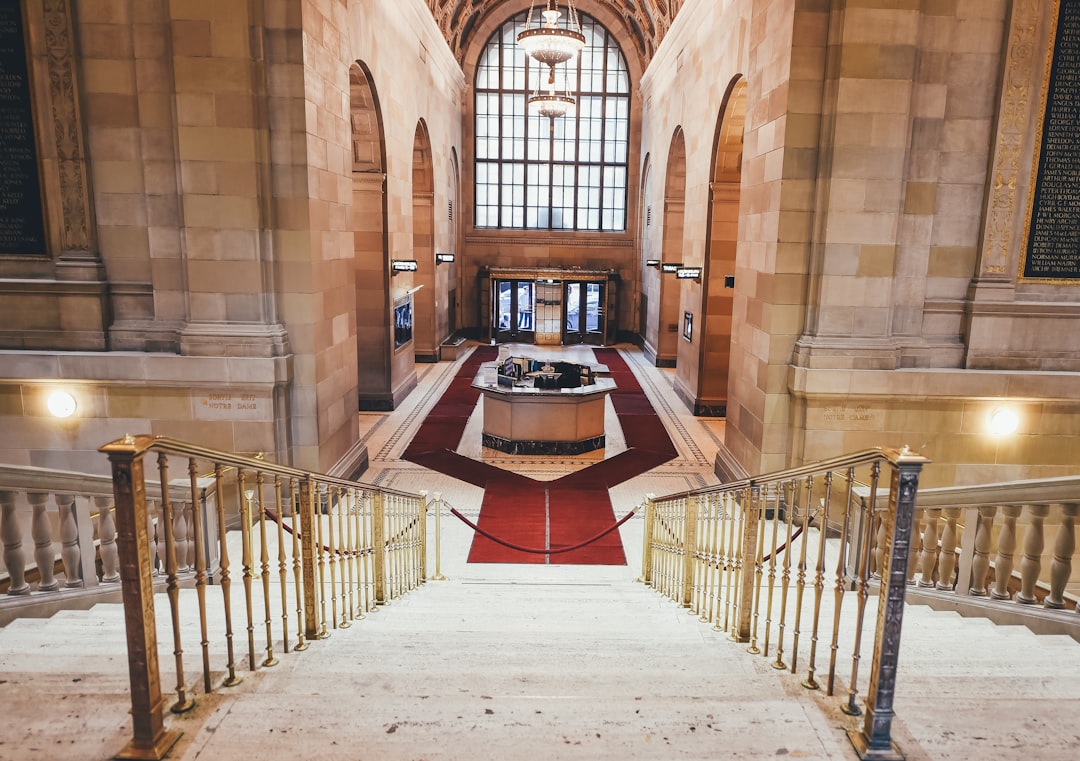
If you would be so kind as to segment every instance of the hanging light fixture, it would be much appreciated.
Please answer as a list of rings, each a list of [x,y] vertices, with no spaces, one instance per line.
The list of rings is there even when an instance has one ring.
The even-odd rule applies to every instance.
[[[555,77],[554,69],[555,65],[571,60],[584,48],[586,40],[581,28],[576,9],[573,0],[567,2],[568,17],[566,27],[559,26],[559,20],[562,15],[555,0],[548,0],[546,9],[541,14],[545,20],[535,28],[531,28],[536,0],[532,0],[526,23],[526,29],[517,35],[518,42],[534,60],[549,67],[549,85],[553,85]]]
[[[567,1],[568,17],[566,27],[559,26],[559,20],[562,15],[555,0],[548,0],[547,7],[542,13],[544,20],[537,28],[531,28],[536,0],[532,1],[526,23],[526,29],[517,35],[518,42],[529,56],[549,69],[547,87],[542,90],[539,81],[536,90],[528,99],[528,109],[530,114],[547,117],[552,120],[552,129],[554,129],[554,119],[568,115],[573,116],[576,111],[576,101],[566,88],[562,93],[556,90],[556,79],[555,66],[570,61],[581,52],[585,44],[585,38],[572,0]]]

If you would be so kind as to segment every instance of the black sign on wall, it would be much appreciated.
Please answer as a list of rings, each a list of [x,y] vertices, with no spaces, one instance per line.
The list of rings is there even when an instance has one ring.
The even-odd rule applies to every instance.
[[[45,236],[38,166],[31,105],[29,79],[20,2],[0,2],[0,254],[40,254],[45,252]]]
[[[1080,280],[1080,120],[1080,0],[1060,0],[1059,12],[1038,153],[1026,255],[1021,276],[1027,279]]]

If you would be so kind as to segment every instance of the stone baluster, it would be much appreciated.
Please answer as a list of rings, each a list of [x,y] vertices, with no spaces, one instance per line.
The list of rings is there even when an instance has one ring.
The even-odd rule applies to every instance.
[[[1002,527],[998,540],[998,551],[995,561],[995,584],[990,594],[996,599],[1003,600],[1010,599],[1011,595],[1008,589],[1008,585],[1011,579],[1014,565],[1014,556],[1017,540],[1016,522],[1022,510],[1021,506],[1009,506],[1003,508],[1004,518]]]
[[[55,552],[53,545],[51,520],[48,514],[47,507],[48,494],[39,492],[27,492],[27,498],[32,507],[31,534],[35,544],[34,555],[39,574],[39,591],[54,591],[59,589],[59,583],[54,574]]]
[[[1036,604],[1035,588],[1042,565],[1042,554],[1044,547],[1044,521],[1049,511],[1049,505],[1030,505],[1029,510],[1030,521],[1025,532],[1024,543],[1024,554],[1020,562],[1021,578],[1021,588],[1016,597],[1016,601],[1025,604]]]
[[[160,500],[147,501],[147,511],[150,522],[150,532],[152,549],[157,558],[157,566],[152,575],[160,575],[166,572],[165,543],[165,528],[160,507]]]
[[[83,580],[81,576],[81,553],[79,543],[78,525],[76,519],[74,507],[75,497],[71,494],[56,494],[54,498],[59,511],[59,527],[60,539],[62,544],[61,553],[66,579],[65,586],[70,588],[83,586]]]
[[[117,533],[111,497],[94,497],[93,501],[98,514],[99,554],[102,566],[102,583],[116,583],[120,582],[118,551],[116,540]],[[149,535],[152,539],[153,534],[152,529]]]
[[[22,532],[16,509],[16,493],[11,491],[0,491],[0,538],[3,544],[3,559],[9,574],[10,583],[7,594],[14,596],[26,595],[30,593],[30,586],[25,580],[25,554],[22,547]]]
[[[1073,555],[1075,551],[1075,523],[1080,504],[1070,503],[1060,505],[1061,521],[1054,544],[1053,555],[1050,567],[1050,591],[1043,602],[1047,608],[1061,609],[1065,607],[1063,592],[1071,576]]]
[[[993,506],[985,506],[978,509],[978,517],[975,528],[975,536],[973,546],[973,555],[971,563],[971,581],[969,593],[974,596],[985,596],[987,592],[987,579],[989,571],[989,555],[991,547],[993,523],[997,508]]]
[[[932,509],[924,511],[925,524],[921,542],[922,546],[918,564],[921,576],[918,582],[918,587],[933,588],[935,584],[933,577],[938,558],[938,527],[941,513],[941,509]],[[909,584],[913,579],[916,563],[912,562],[909,565]],[[912,545],[913,556],[918,542],[913,540]],[[918,537],[917,526],[914,536]]]
[[[187,503],[181,502],[175,502],[173,508],[173,529],[174,551],[176,555],[177,573],[188,573],[191,569],[188,560],[188,526],[186,514]]]
[[[944,512],[945,516],[945,525],[941,535],[938,563],[938,575],[937,588],[941,590],[950,590],[954,588],[953,578],[957,560],[956,549],[958,542],[958,523],[960,508],[946,508]]]
[[[872,555],[873,564],[871,578],[880,578],[884,558],[883,547],[885,539],[885,521],[877,518],[876,512],[873,513],[878,521],[874,537]]]

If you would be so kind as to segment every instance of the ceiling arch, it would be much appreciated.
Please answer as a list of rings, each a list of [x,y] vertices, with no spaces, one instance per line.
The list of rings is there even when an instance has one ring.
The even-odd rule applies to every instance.
[[[624,51],[629,55],[631,50],[635,51],[641,62],[641,69],[645,69],[683,4],[683,0],[576,0],[575,4],[578,10],[588,13],[596,7],[603,7],[621,19],[624,28],[610,30],[624,39]],[[428,5],[457,60],[461,63],[472,34],[482,20],[493,13],[508,14],[529,6],[524,0],[427,0]],[[537,0],[537,7],[546,5],[544,0]],[[565,0],[558,4],[565,12]]]

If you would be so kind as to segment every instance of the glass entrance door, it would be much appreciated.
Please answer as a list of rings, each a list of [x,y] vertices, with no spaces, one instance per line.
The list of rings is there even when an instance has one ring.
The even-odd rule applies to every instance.
[[[500,342],[512,341],[530,343],[535,341],[535,283],[531,280],[495,280],[494,319],[494,332],[496,340]]]
[[[603,345],[605,325],[605,284],[601,282],[593,282],[565,281],[564,300],[566,307],[566,318],[564,322],[563,344],[573,344],[584,343],[592,345]]]

